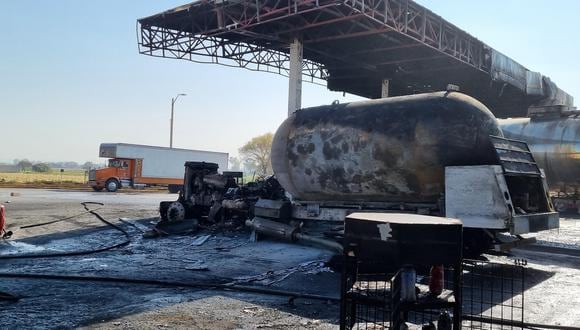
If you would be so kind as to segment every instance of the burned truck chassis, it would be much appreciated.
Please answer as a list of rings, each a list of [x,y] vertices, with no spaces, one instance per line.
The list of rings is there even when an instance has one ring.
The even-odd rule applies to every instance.
[[[271,177],[255,182],[243,184],[243,172],[224,171],[222,175],[218,173],[218,165],[214,163],[200,162],[185,162],[184,188],[179,193],[178,201],[165,201],[160,203],[160,220],[170,222],[193,218],[211,223],[233,220],[238,220],[242,222],[249,217],[252,217],[253,206],[259,198],[284,199],[284,192],[275,178]]]

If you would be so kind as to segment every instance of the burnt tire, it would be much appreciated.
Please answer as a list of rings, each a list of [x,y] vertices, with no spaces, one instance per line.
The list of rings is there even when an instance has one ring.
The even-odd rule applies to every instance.
[[[182,221],[185,219],[186,210],[183,204],[177,201],[172,203],[168,206],[166,213],[166,217],[167,221],[171,222],[175,222]]]
[[[97,192],[101,192],[104,188],[105,187],[92,186],[92,189]]]
[[[114,179],[110,179],[106,181],[105,187],[108,192],[115,192],[120,188],[120,184],[118,180]]]

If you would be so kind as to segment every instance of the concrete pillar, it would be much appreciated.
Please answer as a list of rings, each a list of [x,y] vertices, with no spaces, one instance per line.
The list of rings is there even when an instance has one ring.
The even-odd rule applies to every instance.
[[[290,45],[290,56],[289,79],[288,108],[288,116],[292,115],[297,110],[301,108],[302,82],[302,73],[303,51],[303,44],[301,39],[295,38]]]
[[[382,80],[381,89],[381,98],[385,98],[389,97],[389,90],[390,80],[388,79],[384,79]]]

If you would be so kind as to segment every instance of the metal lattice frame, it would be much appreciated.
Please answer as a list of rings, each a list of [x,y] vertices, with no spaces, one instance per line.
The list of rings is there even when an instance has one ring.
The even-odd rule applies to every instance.
[[[254,71],[260,71],[276,73],[288,77],[290,60],[289,54],[281,51],[240,41],[229,41],[225,39],[209,36],[196,36],[186,35],[182,32],[158,27],[148,26],[141,29],[140,53],[151,56],[180,59],[203,63],[212,63],[248,69]],[[316,83],[326,80],[328,74],[323,65],[306,59],[303,62],[303,75],[310,81]]]
[[[484,44],[425,8],[411,1],[399,0],[347,0],[346,4],[357,10],[376,21],[424,45],[428,46],[480,70],[487,71],[484,58]]]
[[[272,72],[287,76],[289,69],[288,45],[290,36],[299,34],[303,38],[305,50],[303,72],[304,80],[321,83],[328,78],[328,63],[322,64],[320,58],[329,59],[335,67],[358,67],[371,71],[377,71],[379,66],[392,65],[403,65],[440,58],[452,58],[475,69],[487,72],[485,45],[420,5],[408,0],[348,0],[344,2],[332,0],[293,0],[259,1],[240,0],[233,2],[210,1],[196,3],[178,20],[169,24],[157,24],[150,19],[163,22],[163,17],[153,17],[140,20],[139,52],[146,55],[189,60],[195,62],[214,63],[245,68],[250,70]],[[410,43],[383,48],[351,49],[348,56],[337,54],[319,45],[343,39],[374,35],[387,39],[393,33],[406,38]],[[441,55],[412,58],[399,58],[371,64],[355,56],[374,52],[401,49],[406,47],[427,47],[437,51]],[[270,31],[263,30],[272,27]]]

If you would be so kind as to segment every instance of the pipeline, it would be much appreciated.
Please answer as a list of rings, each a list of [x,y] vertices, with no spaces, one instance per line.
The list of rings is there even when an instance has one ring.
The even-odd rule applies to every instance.
[[[305,234],[298,231],[298,229],[289,225],[258,217],[255,217],[251,220],[246,220],[246,225],[256,231],[257,233],[286,240],[292,242],[306,242],[322,246],[338,253],[343,253],[343,248],[341,244],[337,242]]]
[[[340,298],[336,297],[281,290],[274,289],[256,286],[248,286],[233,284],[221,283],[199,282],[188,283],[167,281],[151,279],[141,279],[117,277],[92,276],[76,275],[42,274],[22,273],[0,273],[0,278],[42,279],[53,280],[78,281],[94,282],[117,283],[135,284],[146,285],[154,285],[166,287],[183,287],[209,289],[216,289],[263,294],[287,297],[294,299],[299,298],[324,301],[339,302]]]
[[[0,260],[15,259],[28,259],[37,258],[58,257],[73,256],[93,254],[102,252],[127,245],[131,242],[129,233],[124,229],[117,225],[105,219],[93,209],[89,209],[88,205],[91,204],[104,206],[104,203],[94,202],[81,202],[86,211],[85,213],[89,213],[95,216],[100,221],[122,233],[126,238],[121,242],[116,244],[95,249],[65,252],[44,253],[9,255],[0,255]],[[48,222],[46,224],[55,223],[53,222]]]

